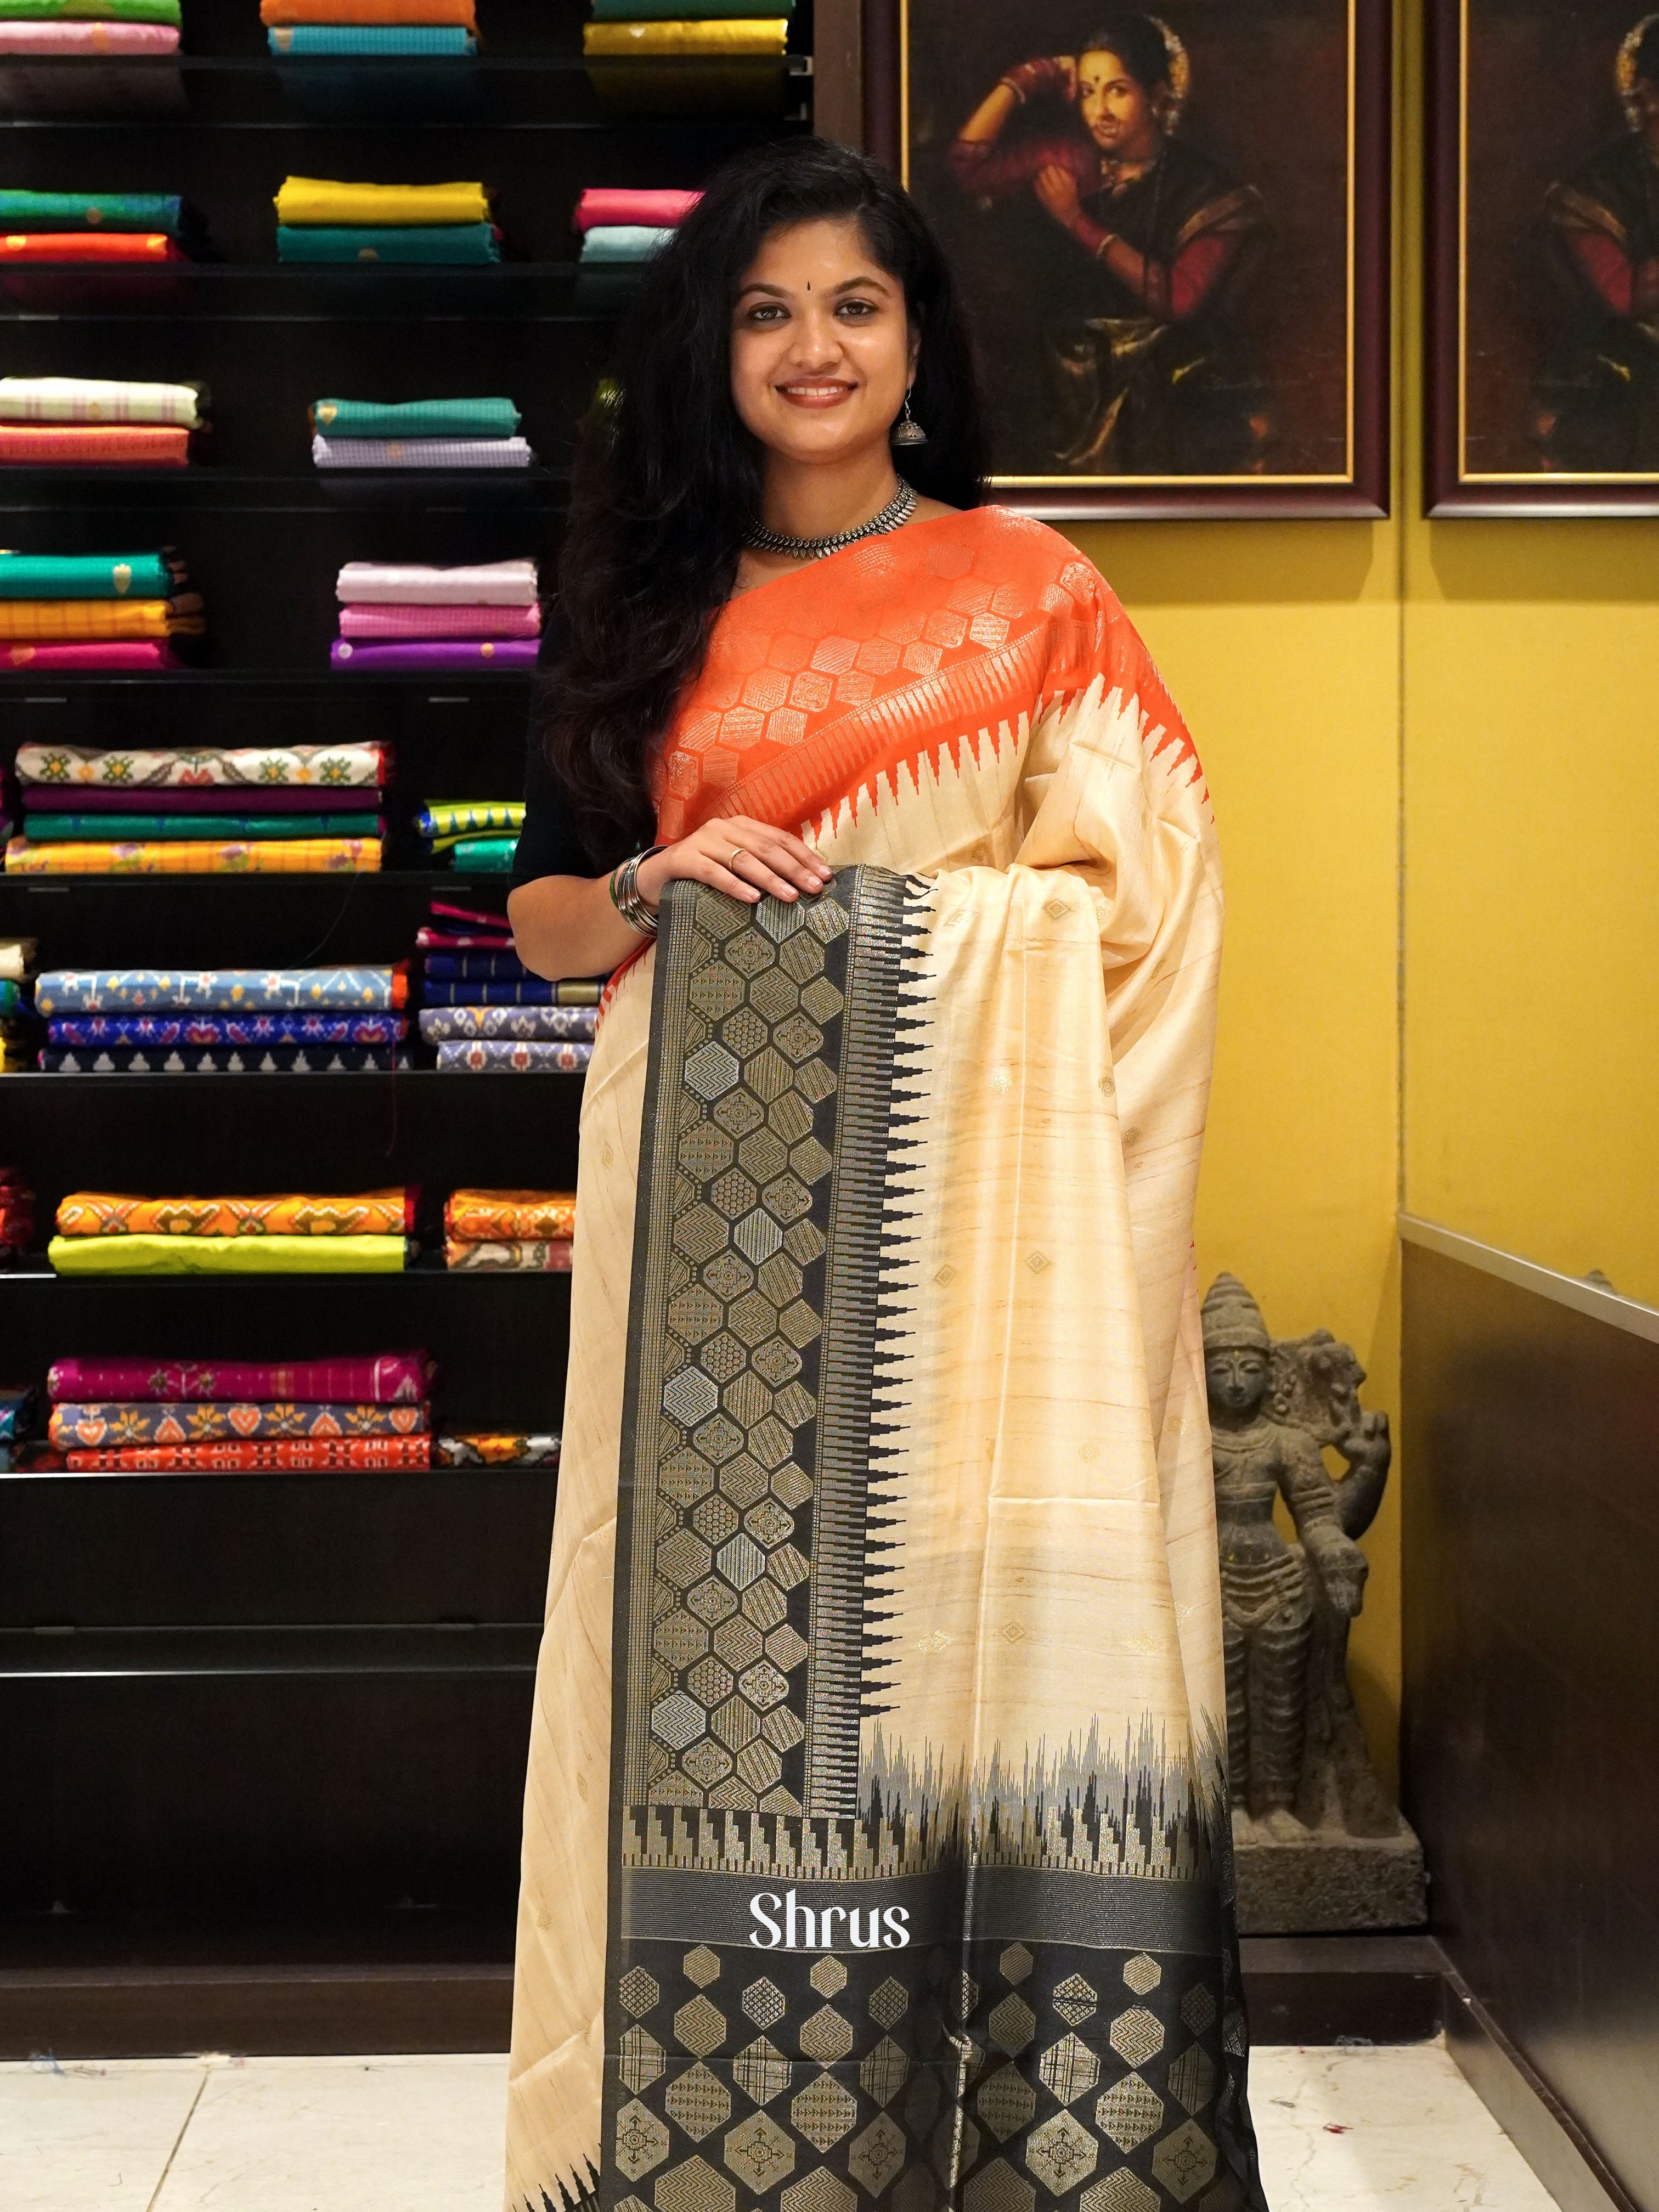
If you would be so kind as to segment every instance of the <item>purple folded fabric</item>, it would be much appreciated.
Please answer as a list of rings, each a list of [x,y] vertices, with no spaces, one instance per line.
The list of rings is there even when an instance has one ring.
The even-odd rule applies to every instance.
[[[453,672],[487,672],[503,669],[527,672],[535,669],[540,648],[538,641],[433,641],[362,645],[337,638],[331,647],[331,663],[335,668],[368,673],[410,673]]]
[[[256,813],[365,811],[380,807],[382,791],[362,787],[284,787],[253,785],[203,787],[143,787],[40,786],[25,784],[21,787],[26,811],[85,813],[227,814],[243,816]]]
[[[402,1042],[407,1031],[407,1018],[390,1013],[365,1016],[276,1013],[236,1015],[209,1013],[181,1016],[73,1016],[57,1018],[48,1024],[48,1042],[54,1046],[93,1046],[151,1047],[325,1043],[386,1044]]]
[[[151,1360],[133,1358],[70,1358],[57,1362],[49,1369],[48,1390],[53,1403],[108,1400],[163,1403],[183,1398],[199,1401],[319,1403],[337,1401],[377,1404],[418,1403],[428,1395],[436,1370],[429,1353],[417,1352],[281,1364]]]

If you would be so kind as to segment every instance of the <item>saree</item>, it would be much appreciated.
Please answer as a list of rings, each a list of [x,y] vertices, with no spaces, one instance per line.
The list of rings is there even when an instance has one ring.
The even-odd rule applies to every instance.
[[[220,875],[352,873],[379,871],[382,848],[378,837],[292,837],[264,842],[210,842],[193,839],[155,842],[49,842],[36,846],[25,838],[13,838],[5,848],[5,869],[9,874]]]
[[[49,1439],[57,1449],[116,1449],[287,1439],[336,1440],[356,1436],[383,1437],[426,1436],[430,1409],[423,1405],[382,1407],[371,1404],[216,1401],[151,1402],[96,1401],[56,1403],[50,1416]]]
[[[21,785],[88,786],[124,791],[134,787],[204,791],[210,787],[259,787],[262,804],[278,789],[374,790],[377,798],[390,765],[387,750],[375,744],[257,748],[101,749],[30,743],[19,746],[15,764]]]
[[[1212,812],[1192,742],[1134,630],[1093,568],[1041,524],[988,509],[915,524],[757,587],[725,608],[656,771],[659,840],[739,811],[800,830],[836,871],[820,897],[747,908],[693,884],[670,888],[659,939],[612,984],[584,1097],[562,1477],[527,1778],[507,2131],[507,2205],[689,2208],[843,2212],[890,2191],[894,2212],[1033,2212],[1036,2204],[1261,2212],[1232,1899],[1217,1541],[1191,1221],[1212,1050],[1222,900]]]
[[[131,1358],[72,1358],[54,1363],[48,1373],[48,1393],[53,1402],[94,1399],[149,1401],[178,1400],[342,1401],[381,1405],[418,1403],[428,1395],[436,1378],[435,1364],[428,1353],[418,1352],[284,1364],[155,1361]]]
[[[187,429],[203,428],[200,407],[203,396],[200,386],[191,385],[48,376],[45,377],[0,377],[0,422],[7,424],[155,425]]]
[[[515,437],[520,428],[520,412],[510,398],[483,398],[393,403],[356,402],[324,397],[313,403],[309,411],[313,430],[349,440],[440,439],[497,441]]]
[[[68,1471],[82,1474],[291,1472],[297,1473],[343,1472],[369,1469],[423,1470],[431,1465],[431,1441],[423,1435],[412,1437],[353,1437],[348,1439],[120,1447],[109,1449],[76,1449],[65,1453]]]
[[[415,1195],[411,1188],[394,1188],[346,1196],[294,1193],[254,1197],[144,1197],[89,1191],[70,1193],[58,1204],[55,1223],[63,1237],[116,1237],[135,1234],[234,1236],[407,1235],[414,1229]]]
[[[409,1254],[406,1240],[400,1235],[213,1237],[135,1234],[112,1237],[52,1237],[46,1254],[56,1273],[64,1275],[384,1273],[404,1273]]]
[[[459,1241],[520,1240],[569,1240],[574,1235],[575,1200],[574,1193],[459,1188],[451,1194],[445,1205],[445,1224],[447,1236]]]
[[[46,971],[36,980],[35,1011],[45,1018],[82,1013],[114,1014],[295,1012],[381,1012],[402,1006],[407,997],[407,975],[396,966],[189,971],[153,969]]]
[[[490,219],[488,191],[483,184],[385,185],[334,181],[290,176],[280,185],[275,204],[280,228],[314,226],[343,228],[393,227],[488,227]]]

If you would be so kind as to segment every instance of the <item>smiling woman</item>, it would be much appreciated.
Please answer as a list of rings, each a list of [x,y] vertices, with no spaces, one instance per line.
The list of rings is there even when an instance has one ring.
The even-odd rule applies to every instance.
[[[914,205],[876,165],[817,142],[753,155],[715,179],[647,277],[615,393],[586,428],[511,912],[522,957],[550,976],[615,967],[584,1097],[561,1483],[526,1789],[508,2126],[511,2212],[853,2212],[856,2187],[897,2211],[1083,2202],[1261,2212],[1231,1890],[1219,1584],[1192,1227],[1221,930],[1218,865],[1203,775],[1177,711],[1109,588],[1064,538],[979,500],[977,410],[950,275]]]

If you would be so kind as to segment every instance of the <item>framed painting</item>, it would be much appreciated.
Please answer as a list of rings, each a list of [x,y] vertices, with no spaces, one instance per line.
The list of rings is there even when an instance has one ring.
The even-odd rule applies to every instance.
[[[1159,0],[1156,14],[1107,0],[1037,0],[1015,9],[948,0],[873,0],[866,21],[866,144],[897,170],[939,230],[962,285],[978,347],[993,436],[994,496],[1044,518],[1378,516],[1388,498],[1389,32],[1388,0]]]
[[[1427,502],[1431,516],[1659,514],[1659,14],[1640,13],[1632,0],[1431,0]]]

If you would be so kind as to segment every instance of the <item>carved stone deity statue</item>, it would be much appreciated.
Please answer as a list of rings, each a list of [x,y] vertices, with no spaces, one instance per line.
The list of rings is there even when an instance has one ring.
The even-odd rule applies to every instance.
[[[1301,1340],[1274,1342],[1253,1297],[1232,1275],[1219,1276],[1203,1303],[1203,1331],[1217,1498],[1230,1759],[1241,1929],[1255,1933],[1420,1924],[1425,1916],[1420,1850],[1373,1771],[1346,1676],[1349,1626],[1362,1607],[1368,1564],[1358,1541],[1376,1515],[1392,1459],[1387,1416],[1362,1408],[1358,1392],[1365,1373],[1351,1348],[1322,1330]],[[1333,1447],[1346,1466],[1340,1479],[1327,1470],[1323,1450]],[[1287,1543],[1275,1520],[1282,1499],[1297,1540]]]

